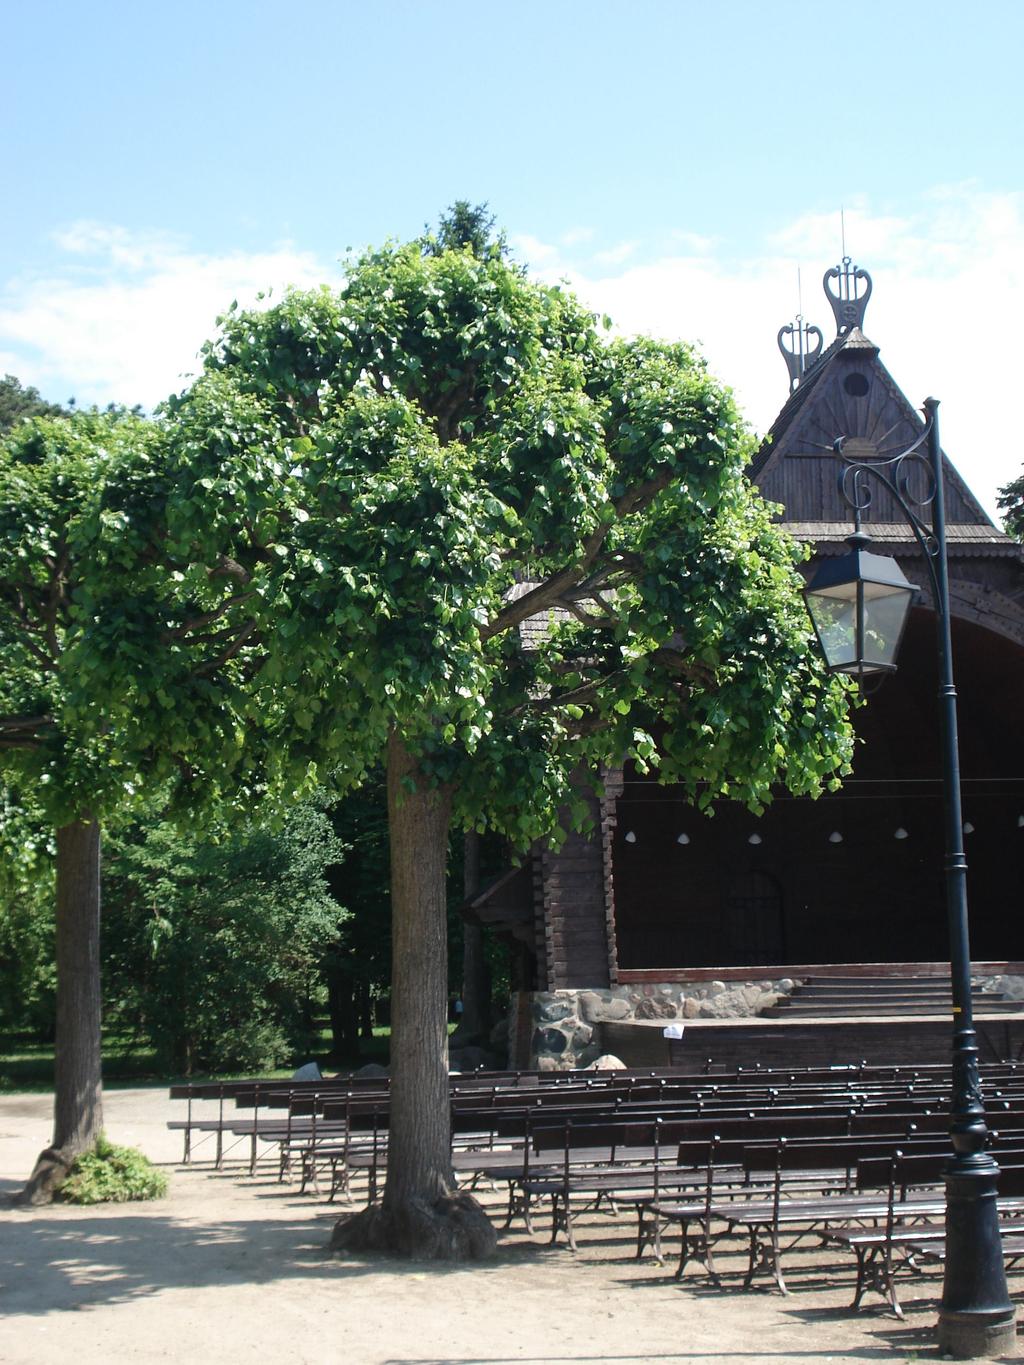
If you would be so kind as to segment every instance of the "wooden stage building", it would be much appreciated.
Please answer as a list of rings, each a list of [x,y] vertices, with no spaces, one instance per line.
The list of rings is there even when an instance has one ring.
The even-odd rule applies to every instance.
[[[781,796],[758,818],[737,803],[718,801],[713,820],[700,815],[678,790],[627,769],[606,773],[604,798],[593,798],[596,834],[571,836],[558,853],[539,847],[474,900],[467,912],[517,943],[520,989],[512,1060],[559,1066],[585,1064],[607,1048],[630,1061],[667,1056],[693,1066],[709,1057],[769,1064],[778,1053],[795,1056],[817,1032],[819,1053],[870,1047],[863,1015],[845,1038],[819,1015],[796,1024],[765,1012],[783,1010],[794,983],[810,977],[949,978],[942,862],[941,781],[934,604],[924,586],[916,598],[895,675],[886,679],[854,718],[860,741],[852,775],[839,792],[813,801]],[[995,526],[952,463],[944,461],[972,948],[986,1007],[1004,999],[987,1034],[992,1048],[1014,1056],[1024,1050],[1024,1018],[1010,1002],[1024,996],[1024,725],[1024,549]],[[845,551],[852,520],[839,492],[833,442],[844,435],[846,453],[867,461],[890,456],[912,444],[924,428],[920,414],[895,383],[862,328],[871,280],[847,260],[824,276],[837,334],[826,348],[820,331],[799,321],[778,334],[790,377],[790,395],[751,466],[751,476],[797,538],[814,543],[814,564]],[[877,494],[863,527],[915,584],[928,582],[920,552],[897,506]],[[877,1013],[879,1040],[889,1019],[890,1049],[947,1047],[948,1022]],[[664,1039],[663,1029],[675,1021],[682,1039]]]

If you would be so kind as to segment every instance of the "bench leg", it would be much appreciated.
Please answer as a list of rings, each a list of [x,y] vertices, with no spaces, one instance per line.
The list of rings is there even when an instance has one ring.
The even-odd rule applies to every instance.
[[[509,1200],[508,1209],[504,1225],[506,1229],[510,1227],[515,1216],[522,1215],[525,1227],[528,1234],[533,1235],[535,1231],[532,1216],[532,1203],[530,1193],[525,1190],[520,1194],[516,1194],[516,1181],[509,1181]]]
[[[891,1247],[876,1245],[854,1247],[857,1258],[857,1278],[854,1298],[850,1308],[858,1310],[866,1292],[872,1290],[888,1300],[896,1317],[902,1321],[904,1314],[897,1297]]]
[[[685,1220],[681,1222],[681,1244],[679,1261],[674,1276],[677,1280],[682,1278],[687,1264],[692,1260],[703,1266],[716,1288],[721,1288],[721,1280],[713,1259],[712,1242],[709,1226],[702,1220],[698,1232],[691,1236],[689,1232],[689,1222]]]
[[[685,1220],[681,1222],[681,1242],[679,1259],[675,1273],[674,1278],[678,1280],[682,1279],[684,1274],[686,1265],[690,1258],[690,1246],[688,1234],[688,1224]]]
[[[703,1234],[704,1258],[705,1268],[716,1288],[722,1288],[721,1279],[713,1258],[712,1241],[709,1228],[705,1225]]]
[[[891,1243],[887,1243],[884,1256],[884,1273],[887,1286],[889,1302],[898,1319],[903,1320],[904,1315],[897,1297]]]
[[[559,1231],[565,1230],[567,1241],[571,1249],[576,1252],[578,1248],[575,1240],[571,1208],[568,1197],[562,1197],[556,1194],[552,1198],[552,1233],[549,1245],[556,1244]]]
[[[759,1270],[763,1270],[771,1274],[780,1290],[785,1296],[789,1293],[781,1270],[781,1252],[777,1230],[771,1227],[769,1237],[759,1237],[759,1225],[753,1225],[750,1231],[750,1241],[748,1271],[744,1281],[744,1289],[749,1288]]]
[[[302,1169],[299,1193],[301,1195],[305,1193],[308,1185],[312,1184],[315,1190],[317,1186],[316,1174],[315,1155],[312,1150],[308,1149],[302,1154]]]
[[[638,1208],[638,1220],[636,1260],[642,1259],[644,1249],[648,1244],[652,1244],[655,1257],[659,1263],[664,1264],[661,1245],[661,1237],[662,1223],[658,1215],[645,1215],[644,1209]]]
[[[328,1202],[333,1202],[337,1193],[340,1191],[350,1205],[353,1201],[351,1195],[350,1180],[350,1173],[347,1163],[344,1158],[335,1157],[331,1159],[331,1187]]]

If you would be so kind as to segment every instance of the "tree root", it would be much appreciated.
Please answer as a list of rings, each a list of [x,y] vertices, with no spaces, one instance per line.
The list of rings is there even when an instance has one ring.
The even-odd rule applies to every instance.
[[[27,1206],[42,1206],[52,1203],[59,1188],[68,1175],[73,1159],[62,1150],[51,1147],[41,1152],[31,1175],[25,1186],[13,1199],[14,1205]]]
[[[395,1207],[371,1205],[356,1214],[344,1217],[335,1224],[329,1244],[331,1251],[360,1251],[383,1252],[411,1259],[457,1261],[486,1259],[495,1253],[498,1234],[477,1201],[466,1192],[455,1192],[431,1201],[414,1198]]]

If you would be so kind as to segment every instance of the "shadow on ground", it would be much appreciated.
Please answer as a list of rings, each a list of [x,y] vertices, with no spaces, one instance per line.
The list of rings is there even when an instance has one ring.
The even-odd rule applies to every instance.
[[[381,1365],[595,1365],[599,1362],[607,1362],[611,1365],[645,1365],[649,1362],[704,1362],[773,1361],[829,1360],[839,1356],[844,1360],[858,1360],[871,1361],[883,1359],[892,1361],[925,1359],[927,1355],[913,1345],[878,1345],[822,1353],[821,1349],[803,1351],[789,1347],[782,1350],[721,1351],[691,1351],[675,1353],[611,1354],[599,1355],[589,1352],[585,1355],[495,1356],[396,1357],[387,1359]],[[909,1353],[904,1357],[900,1355],[903,1350]]]
[[[175,1288],[199,1288],[214,1285],[260,1285],[296,1279],[339,1282],[355,1276],[414,1274],[417,1278],[465,1274],[470,1268],[463,1264],[400,1261],[381,1257],[335,1257],[325,1249],[337,1213],[312,1215],[308,1206],[295,1216],[196,1223],[158,1214],[98,1212],[94,1216],[66,1209],[50,1212],[12,1210],[4,1213],[2,1221],[3,1261],[0,1267],[0,1312],[7,1317],[41,1315],[52,1311],[121,1303]],[[499,1271],[508,1265],[545,1259],[546,1248],[520,1246],[503,1248],[493,1260],[471,1267],[473,1275]]]

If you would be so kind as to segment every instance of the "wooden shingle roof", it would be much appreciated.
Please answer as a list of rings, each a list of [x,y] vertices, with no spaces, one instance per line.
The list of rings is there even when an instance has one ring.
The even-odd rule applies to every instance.
[[[780,412],[754,458],[749,473],[767,500],[782,504],[782,522],[802,539],[831,540],[833,527],[850,525],[851,513],[838,488],[839,465],[833,446],[837,437],[846,437],[845,452],[866,462],[890,457],[911,446],[925,428],[921,417],[881,362],[877,346],[856,326],[838,336],[805,375]],[[995,525],[944,453],[946,513],[950,542],[956,540],[958,551],[1019,554],[1021,548]],[[883,489],[875,488],[868,520],[879,529],[878,539],[912,541],[897,503]]]

